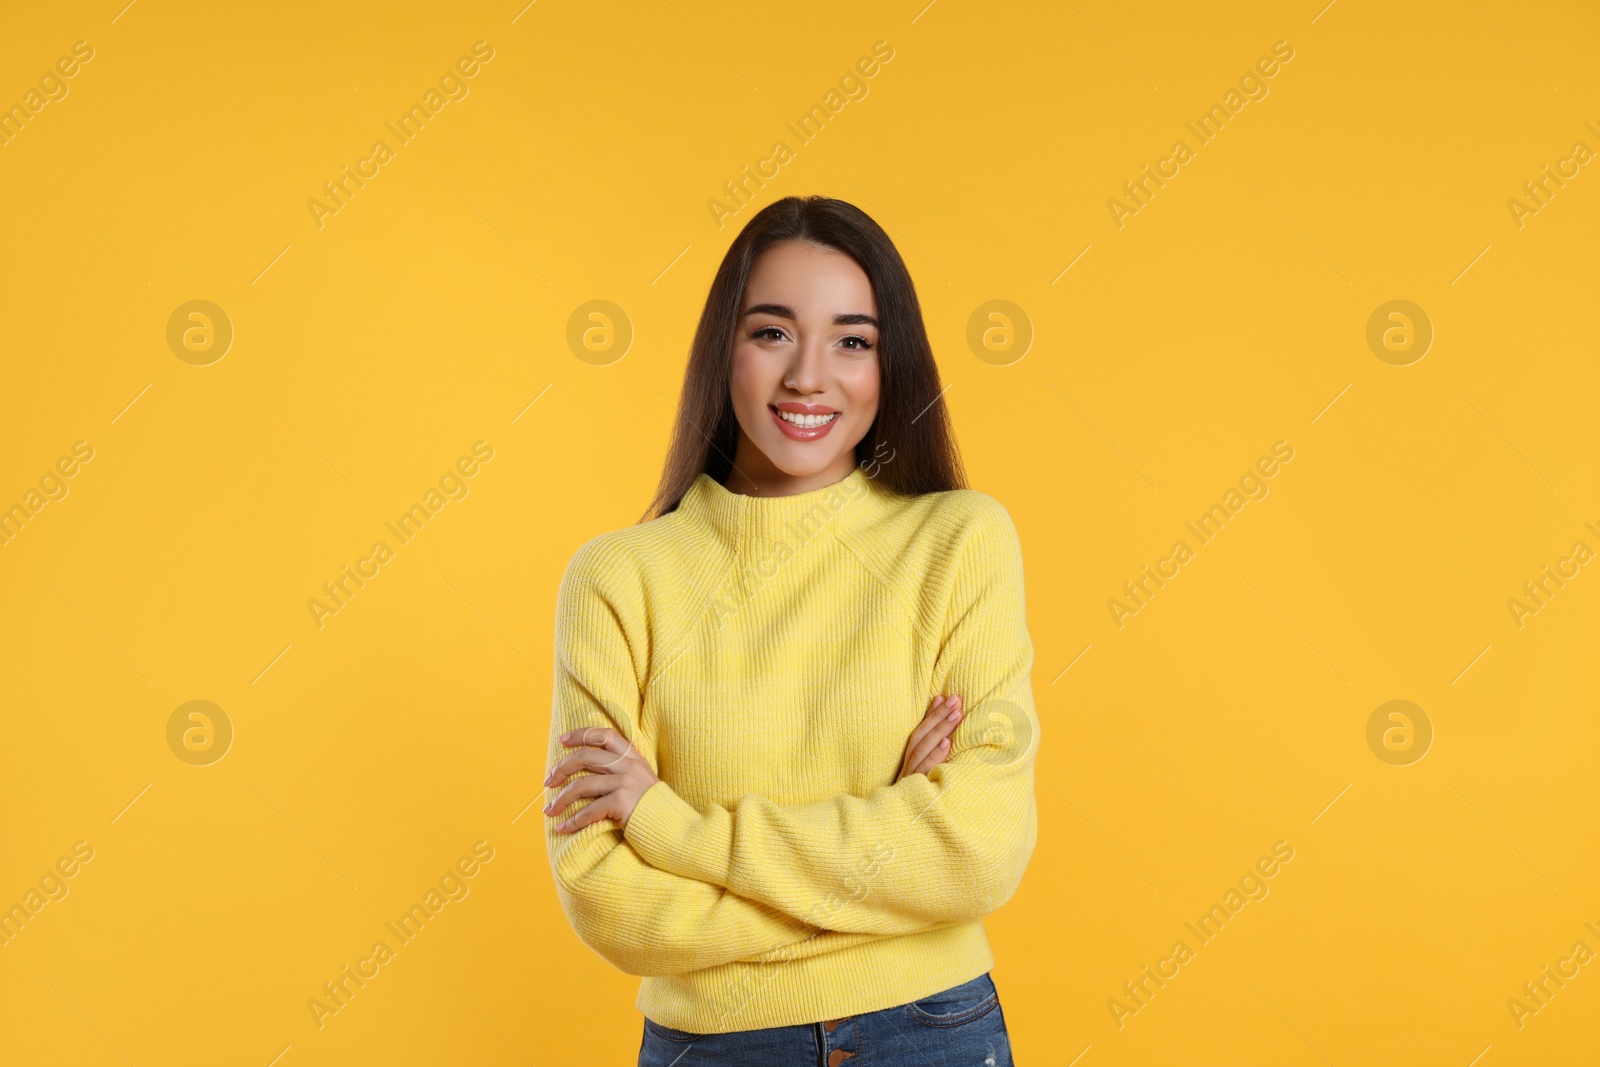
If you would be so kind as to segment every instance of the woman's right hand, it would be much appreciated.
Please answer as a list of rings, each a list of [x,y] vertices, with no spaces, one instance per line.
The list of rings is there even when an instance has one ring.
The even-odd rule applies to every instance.
[[[912,775],[926,772],[946,759],[950,751],[950,736],[962,718],[962,698],[958,695],[951,697],[935,696],[924,718],[910,735],[898,781]]]

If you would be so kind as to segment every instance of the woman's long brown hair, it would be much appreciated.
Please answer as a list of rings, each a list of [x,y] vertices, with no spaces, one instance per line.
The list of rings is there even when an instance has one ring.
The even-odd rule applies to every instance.
[[[761,253],[779,242],[800,240],[831,248],[850,256],[869,277],[877,305],[879,324],[880,397],[876,419],[855,450],[855,459],[879,484],[904,495],[965,488],[965,475],[941,393],[940,380],[912,279],[897,249],[882,228],[857,206],[824,196],[790,197],[768,205],[751,218],[730,246],[714,278],[693,341],[669,451],[660,484],[642,522],[673,511],[701,472],[722,483],[731,470],[739,429],[731,394],[732,355],[740,308],[751,269]]]

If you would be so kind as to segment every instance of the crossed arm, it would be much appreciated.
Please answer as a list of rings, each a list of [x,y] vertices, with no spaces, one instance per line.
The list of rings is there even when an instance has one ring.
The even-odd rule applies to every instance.
[[[622,828],[602,817],[565,834],[547,819],[547,839],[562,905],[581,938],[622,970],[641,975],[678,973],[790,948],[824,930],[886,936],[968,921],[999,908],[1015,892],[1038,832],[1031,774],[1039,728],[1029,680],[1033,650],[1026,630],[1020,554],[1011,520],[997,505],[967,543],[952,591],[949,632],[933,669],[936,689],[966,695],[966,714],[951,736],[947,759],[862,797],[843,795],[805,805],[779,805],[756,795],[700,811],[659,780],[644,788]],[[595,578],[577,561],[563,580],[558,609],[556,695],[551,747],[552,762],[564,753],[559,734],[590,725],[614,730],[617,750],[630,749],[639,710],[639,686],[624,619]],[[605,762],[619,755],[597,749]]]
[[[584,805],[567,823],[545,822],[552,863],[563,908],[582,940],[623,971],[634,974],[673,974],[737,960],[782,958],[786,953],[803,952],[802,944],[827,929],[836,929],[829,907],[814,907],[802,917],[798,908],[788,910],[746,898],[717,883],[647,861],[605,815],[590,819],[584,813],[619,794],[611,791]],[[616,727],[591,727],[576,731],[586,741],[606,747],[581,749],[587,760],[614,765],[629,759],[639,762],[659,789],[666,789]],[[609,781],[610,774],[578,772],[562,795],[583,795],[585,781]],[[558,815],[573,802],[556,798],[545,810]],[[915,766],[916,752],[909,752],[907,766]],[[930,715],[924,726],[938,725]]]

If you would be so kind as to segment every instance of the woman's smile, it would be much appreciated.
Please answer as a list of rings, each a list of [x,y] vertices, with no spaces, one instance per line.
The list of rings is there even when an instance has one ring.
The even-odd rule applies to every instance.
[[[838,421],[840,414],[838,410],[822,406],[786,402],[778,405],[767,405],[770,415],[781,431],[790,438],[799,441],[810,441],[819,439],[827,435]]]

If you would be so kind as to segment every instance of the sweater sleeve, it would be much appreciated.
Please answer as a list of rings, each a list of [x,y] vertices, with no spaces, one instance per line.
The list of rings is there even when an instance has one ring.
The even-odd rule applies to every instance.
[[[933,672],[934,692],[961,694],[967,714],[953,734],[951,754],[931,771],[875,788],[868,796],[842,795],[809,804],[780,805],[758,795],[699,811],[662,781],[646,790],[625,827],[625,837],[644,860],[662,870],[722,886],[739,895],[833,930],[893,935],[971,920],[1000,908],[1016,891],[1035,844],[1038,826],[1032,774],[1039,730],[1029,677],[1033,656],[1026,620],[1021,552],[1014,524],[998,500],[976,493],[978,503],[961,547],[941,645]]]
[[[653,866],[641,859],[613,820],[601,819],[572,833],[556,833],[554,825],[582,810],[592,799],[580,798],[554,818],[544,817],[546,844],[561,906],[580,939],[619,969],[634,975],[670,975],[760,956],[811,939],[819,930],[766,905],[742,898],[726,888]],[[553,711],[546,768],[571,750],[558,741],[561,734],[587,725],[609,726],[636,743],[641,697],[637,664],[643,662],[642,596],[627,596],[626,566],[618,567],[619,556],[598,539],[581,548],[567,568],[558,593],[555,639]],[[608,586],[624,591],[621,597],[608,592]]]

